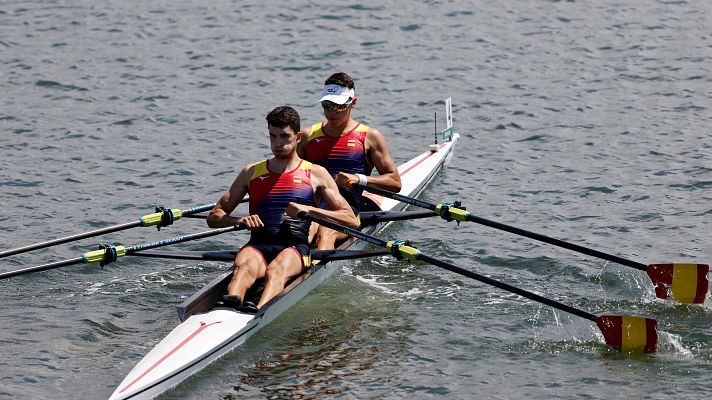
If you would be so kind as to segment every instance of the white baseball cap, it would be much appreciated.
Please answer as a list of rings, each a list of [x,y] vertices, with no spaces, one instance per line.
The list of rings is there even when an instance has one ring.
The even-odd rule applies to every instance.
[[[334,84],[329,84],[324,86],[322,93],[322,97],[320,98],[319,102],[325,101],[329,101],[338,104],[344,104],[351,98],[355,97],[355,89],[349,88]]]

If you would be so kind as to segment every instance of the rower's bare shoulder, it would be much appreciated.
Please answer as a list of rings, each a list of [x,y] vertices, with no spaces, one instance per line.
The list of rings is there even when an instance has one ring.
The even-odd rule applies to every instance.
[[[323,180],[331,177],[327,170],[322,166],[317,164],[312,163],[311,169],[311,173],[314,178],[315,176],[318,180],[322,181]]]
[[[303,135],[302,139],[306,139],[311,135],[312,131],[313,125],[309,125],[308,127],[304,128],[303,127],[300,131]]]
[[[254,171],[255,166],[261,162],[261,161],[259,162],[249,163],[244,166],[241,171],[241,173],[244,172],[250,172]]]
[[[379,130],[377,128],[369,127],[365,139],[366,143],[372,146],[381,147],[386,146],[386,142],[384,134]]]
[[[246,187],[250,180],[252,176],[256,166],[259,162],[253,163],[244,165],[236,177],[231,187],[231,190],[235,189],[238,187]]]
[[[311,127],[299,130],[299,134],[301,135],[297,144],[297,153],[301,159],[306,157],[306,149],[308,145],[309,138],[311,134]]]
[[[378,136],[383,137],[383,135],[381,131],[376,128],[369,126],[367,132],[367,136]]]

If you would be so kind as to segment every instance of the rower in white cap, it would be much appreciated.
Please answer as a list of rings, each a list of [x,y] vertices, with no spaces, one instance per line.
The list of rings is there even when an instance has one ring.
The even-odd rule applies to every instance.
[[[313,163],[323,166],[334,178],[342,195],[356,212],[381,210],[376,202],[359,191],[350,188],[350,183],[355,183],[382,188],[394,192],[399,192],[401,188],[400,176],[396,165],[389,152],[385,137],[379,130],[362,124],[351,117],[351,112],[357,102],[354,82],[348,74],[340,72],[330,76],[325,82],[321,97],[319,101],[323,107],[325,119],[304,130],[298,149],[298,154],[303,158]],[[346,238],[345,234],[323,227],[313,224],[310,239],[315,233],[318,249],[333,249],[335,242]],[[375,167],[379,175],[370,175]]]

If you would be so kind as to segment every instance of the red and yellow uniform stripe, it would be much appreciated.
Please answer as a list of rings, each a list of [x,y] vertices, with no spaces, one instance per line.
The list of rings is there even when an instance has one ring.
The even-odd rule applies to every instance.
[[[354,128],[338,137],[333,137],[325,134],[323,121],[312,126],[308,141],[306,159],[316,164],[323,166],[334,177],[338,172],[367,174],[367,162],[365,150],[365,140],[369,127],[360,123]]]
[[[255,164],[248,190],[250,196],[249,205],[250,214],[258,214],[265,225],[279,225],[283,220],[283,216],[289,202],[312,205],[314,195],[311,183],[311,171],[312,163],[302,160],[298,166],[292,170],[282,173],[269,172],[267,159]]]

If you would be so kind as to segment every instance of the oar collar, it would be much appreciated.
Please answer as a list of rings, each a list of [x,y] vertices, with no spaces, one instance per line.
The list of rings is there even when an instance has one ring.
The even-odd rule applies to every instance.
[[[436,211],[440,216],[443,219],[449,222],[455,220],[459,226],[460,221],[464,221],[464,214],[466,213],[466,209],[460,201],[456,201],[452,203],[447,202],[436,205]]]

